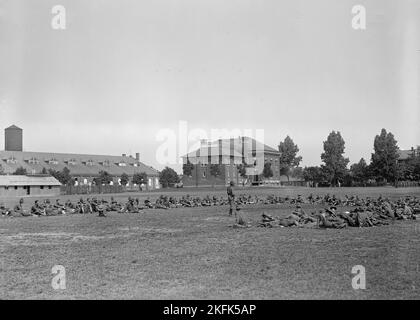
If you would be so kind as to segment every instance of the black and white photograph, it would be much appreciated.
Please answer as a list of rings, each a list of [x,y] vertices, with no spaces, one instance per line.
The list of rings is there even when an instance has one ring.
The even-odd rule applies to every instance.
[[[159,319],[220,318],[240,315],[248,319],[262,318],[259,302],[293,300],[420,300],[420,0],[35,0],[0,0],[0,300],[159,300],[155,313]]]

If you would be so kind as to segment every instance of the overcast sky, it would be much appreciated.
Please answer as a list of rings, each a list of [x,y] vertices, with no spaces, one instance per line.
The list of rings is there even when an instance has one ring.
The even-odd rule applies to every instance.
[[[177,132],[179,121],[187,121],[189,129],[201,128],[210,133],[210,129],[265,129],[265,143],[274,147],[289,134],[299,146],[304,165],[319,165],[324,140],[332,130],[341,131],[346,143],[346,155],[355,163],[362,157],[370,160],[374,137],[383,127],[393,132],[402,149],[420,144],[420,0],[305,0],[147,0],[53,0],[0,0],[0,128],[15,124],[24,129],[24,150],[31,151],[70,152],[115,155],[140,152],[142,161],[161,169],[156,159],[156,150],[161,143],[155,138],[160,129],[171,128]],[[352,7],[357,4],[365,5],[367,12],[367,30],[357,31],[351,27]],[[53,30],[51,26],[51,8],[58,3],[66,8],[66,30]]]

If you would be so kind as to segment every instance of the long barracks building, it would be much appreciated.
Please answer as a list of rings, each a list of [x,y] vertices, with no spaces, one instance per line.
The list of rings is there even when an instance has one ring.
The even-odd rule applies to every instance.
[[[91,184],[94,178],[98,176],[100,171],[105,171],[112,175],[114,180],[113,184],[117,185],[122,174],[128,175],[131,183],[131,179],[135,173],[146,173],[148,178],[147,189],[155,189],[160,187],[159,180],[159,172],[152,167],[146,165],[140,161],[139,152],[135,157],[124,155],[119,156],[101,155],[75,154],[36,152],[23,151],[23,130],[13,125],[5,130],[5,150],[0,152],[0,164],[4,174],[13,174],[18,168],[22,167],[26,170],[28,174],[40,174],[44,168],[47,170],[51,169],[60,171],[66,167],[70,170],[71,176],[76,180],[78,185]]]

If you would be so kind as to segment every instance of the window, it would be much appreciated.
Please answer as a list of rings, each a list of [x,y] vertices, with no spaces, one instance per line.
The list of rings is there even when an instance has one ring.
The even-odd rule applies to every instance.
[[[31,157],[28,161],[29,164],[39,164],[39,160],[37,158],[33,157]]]
[[[70,159],[68,162],[69,165],[76,165],[77,162],[76,159],[72,158],[74,159]]]
[[[4,187],[5,190],[9,190],[9,187],[7,186]]]
[[[104,160],[102,163],[103,166],[109,167],[110,165],[110,164],[109,160]]]
[[[44,186],[40,186],[40,189],[43,190],[44,188]]]
[[[93,160],[88,160],[85,162],[86,166],[93,166],[94,164]]]
[[[53,186],[48,186],[48,190],[49,188],[51,191],[52,187]]]
[[[206,171],[203,171],[203,178],[207,177],[206,176]]]
[[[58,165],[58,160],[54,158],[51,159],[47,162],[51,165]]]
[[[122,161],[123,162],[120,162],[119,161],[118,166],[122,167],[126,167],[127,165],[127,163],[126,163]]]
[[[9,157],[6,161],[7,163],[12,164],[16,164],[18,162],[16,158],[13,156]]]
[[[15,186],[14,189],[17,190],[18,188],[19,187]]]

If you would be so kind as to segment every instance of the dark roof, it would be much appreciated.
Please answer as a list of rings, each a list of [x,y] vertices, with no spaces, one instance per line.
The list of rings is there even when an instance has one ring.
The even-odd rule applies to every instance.
[[[247,151],[257,152],[264,151],[264,153],[269,153],[277,155],[281,155],[279,151],[250,137],[237,137],[239,138],[223,139],[214,141],[207,144],[209,146],[202,146],[198,149],[194,151],[189,153],[188,155],[184,155],[183,158],[190,157],[195,154],[198,154],[199,150],[202,150],[208,147],[217,149],[220,140],[222,144],[222,152],[226,151],[230,154],[230,146],[233,142],[235,155],[238,154],[242,155],[242,143],[249,146],[250,150]]]
[[[119,176],[124,173],[131,176],[135,173],[145,172],[148,176],[157,176],[159,171],[138,161],[134,158],[129,156],[89,155],[87,154],[72,154],[56,153],[34,152],[0,151],[0,163],[6,173],[13,173],[17,168],[22,167],[26,169],[28,173],[40,173],[43,168],[61,171],[65,166],[69,169],[71,174],[77,176],[93,176],[98,175],[99,171],[103,170],[114,176]],[[13,158],[16,161],[9,161]]]
[[[6,130],[10,129],[14,129],[23,130],[15,125],[11,125],[11,126],[5,129]]]

